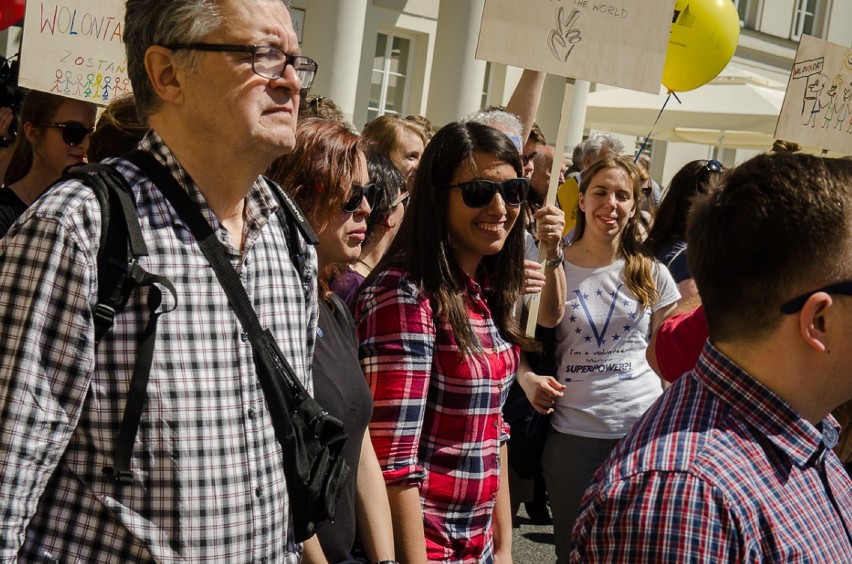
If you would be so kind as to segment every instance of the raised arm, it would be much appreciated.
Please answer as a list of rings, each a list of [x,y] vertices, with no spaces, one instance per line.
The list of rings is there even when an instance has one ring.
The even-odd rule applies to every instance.
[[[520,118],[522,125],[522,144],[528,138],[537,113],[544,84],[546,73],[525,69],[506,107],[511,112],[515,114]]]

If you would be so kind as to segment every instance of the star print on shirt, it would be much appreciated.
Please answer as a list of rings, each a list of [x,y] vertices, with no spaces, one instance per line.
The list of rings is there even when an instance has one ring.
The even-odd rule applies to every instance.
[[[616,333],[617,334],[612,335],[613,342],[614,341],[618,341],[620,339],[620,335]]]
[[[573,316],[569,317],[569,321],[572,323],[576,322],[576,316],[571,315]]]
[[[596,292],[597,297],[598,296],[602,296],[603,295],[603,291],[600,289],[599,288]]]
[[[625,332],[630,330],[631,328],[631,326],[629,325],[624,325],[623,328]]]
[[[587,335],[584,338],[584,339],[586,342],[590,342],[591,340],[591,336]]]

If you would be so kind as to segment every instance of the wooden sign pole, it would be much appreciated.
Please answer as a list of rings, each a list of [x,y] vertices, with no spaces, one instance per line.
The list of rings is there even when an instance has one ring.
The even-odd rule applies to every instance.
[[[571,112],[573,101],[573,79],[567,78],[566,80],[556,139],[554,156],[551,168],[550,180],[544,205],[552,205],[556,202],[556,198],[559,185],[560,170],[562,165],[562,156],[569,129],[568,118]],[[534,336],[538,317],[540,300],[537,294],[528,303],[528,315],[526,329],[527,335]],[[546,258],[546,249],[540,245],[538,259],[539,263],[543,264]],[[567,214],[572,210],[563,210]]]

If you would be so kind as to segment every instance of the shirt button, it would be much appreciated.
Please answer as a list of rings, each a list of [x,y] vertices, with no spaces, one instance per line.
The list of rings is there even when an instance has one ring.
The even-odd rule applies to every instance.
[[[245,331],[243,331],[240,336],[240,338],[243,342],[247,342],[249,339],[248,333]]]
[[[258,498],[262,497],[263,493],[263,491],[262,487],[257,487],[255,490],[255,494]]]
[[[502,383],[498,383],[496,387],[497,387],[498,390],[502,390],[504,388],[504,384],[501,382]]]
[[[256,414],[254,409],[253,408],[249,408],[247,411],[248,418],[251,420],[254,420]]]
[[[494,428],[498,428],[499,426],[499,421],[495,420],[493,423]]]

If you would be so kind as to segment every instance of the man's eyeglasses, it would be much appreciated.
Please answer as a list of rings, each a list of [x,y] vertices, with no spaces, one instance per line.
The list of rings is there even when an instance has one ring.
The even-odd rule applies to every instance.
[[[243,52],[252,54],[252,69],[254,73],[266,79],[273,80],[280,78],[285,72],[288,65],[292,66],[301,83],[301,89],[304,94],[310,89],[318,68],[317,62],[305,56],[289,54],[275,47],[259,45],[241,45],[198,43],[165,45],[165,47],[174,51],[179,50],[193,50],[217,52]]]
[[[524,166],[527,166],[537,155],[537,151],[533,151],[529,153],[522,153],[521,155],[521,159]]]
[[[801,310],[808,299],[814,294],[818,292],[824,292],[830,294],[835,294],[848,296],[852,296],[852,281],[845,281],[826,286],[803,294],[785,303],[780,307],[780,311],[785,314],[794,314]]]
[[[366,198],[369,205],[372,208],[374,202],[376,187],[374,183],[370,183],[365,185],[353,184],[351,189],[349,198],[342,204],[342,211],[346,213],[354,213],[358,211],[361,206],[362,199]]]
[[[499,183],[483,179],[477,179],[452,185],[446,185],[447,188],[460,188],[464,205],[473,208],[479,208],[487,206],[492,200],[495,194],[499,192],[507,206],[518,206],[526,200],[529,188],[529,181],[525,178],[512,178]]]
[[[44,127],[60,128],[62,131],[62,136],[63,140],[67,145],[72,146],[78,145],[89,135],[94,131],[94,127],[87,127],[81,123],[76,121],[67,121],[69,122],[58,123],[52,122],[43,124]]]
[[[697,171],[695,175],[698,182],[702,181],[708,174],[713,173],[721,173],[724,169],[724,165],[717,160],[713,159],[705,162],[705,164]]]

